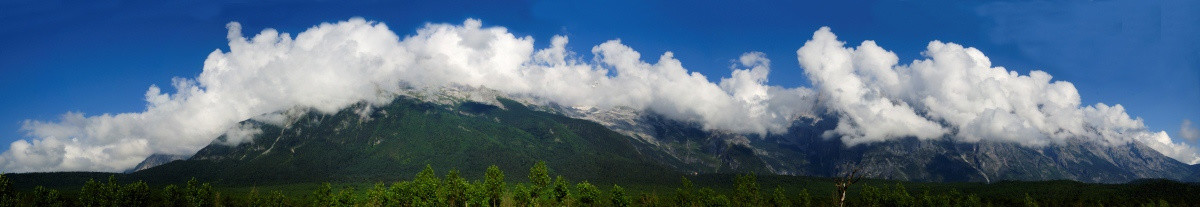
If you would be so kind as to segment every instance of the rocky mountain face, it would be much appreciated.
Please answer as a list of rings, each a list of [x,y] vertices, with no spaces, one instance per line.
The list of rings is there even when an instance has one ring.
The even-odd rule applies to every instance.
[[[911,138],[847,147],[838,140],[822,138],[822,133],[836,127],[836,117],[802,117],[792,126],[787,134],[761,136],[702,130],[699,125],[678,122],[650,113],[640,113],[625,109],[604,110],[557,107],[563,114],[597,122],[651,146],[669,157],[665,159],[684,163],[674,166],[687,172],[702,173],[723,173],[746,172],[833,177],[846,169],[859,167],[875,178],[916,181],[951,182],[994,182],[1004,180],[1073,180],[1086,182],[1115,183],[1147,178],[1162,178],[1185,181],[1199,181],[1200,166],[1191,166],[1165,156],[1141,143],[1135,142],[1114,146],[1077,139],[1070,140],[1065,144],[1040,147],[1028,147],[1013,143],[990,142],[958,143],[946,139],[922,140]]]
[[[189,158],[189,156],[185,155],[154,154],[144,160],[134,167],[128,170],[124,173],[130,173],[151,168],[174,161],[179,160],[183,160]]]
[[[554,168],[571,177],[599,180],[621,180],[613,170],[660,175],[636,178],[639,182],[674,181],[677,174],[736,173],[780,174],[830,177],[851,168],[861,168],[872,178],[942,182],[995,182],[1003,180],[1069,180],[1110,183],[1149,178],[1197,181],[1200,167],[1187,165],[1165,156],[1139,143],[1111,146],[1073,139],[1066,144],[1032,148],[1012,143],[983,142],[958,144],[947,139],[921,140],[913,138],[846,147],[840,140],[823,138],[821,134],[837,126],[835,117],[799,117],[786,134],[756,135],[702,129],[698,124],[675,121],[653,113],[626,108],[603,109],[554,105],[529,98],[507,96],[485,89],[460,87],[410,91],[386,106],[357,105],[332,115],[293,109],[286,124],[278,125],[249,120],[243,123],[256,126],[263,131],[249,142],[230,145],[221,137],[189,159],[146,170],[141,170],[179,157],[153,156],[137,168],[137,173],[154,174],[184,173],[192,176],[239,180],[336,179],[367,179],[411,175],[426,164],[472,172],[483,172],[488,165],[497,164],[507,172],[521,172],[538,160],[545,160]]]

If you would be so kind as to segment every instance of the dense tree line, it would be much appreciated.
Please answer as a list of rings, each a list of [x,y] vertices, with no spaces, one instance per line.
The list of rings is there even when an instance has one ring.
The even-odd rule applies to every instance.
[[[99,207],[144,206],[191,207],[222,206],[220,193],[213,189],[210,184],[192,179],[183,186],[169,185],[157,192],[153,192],[147,183],[141,181],[124,184],[118,183],[114,177],[110,177],[106,183],[93,180],[86,181],[79,191],[73,191],[69,194],[61,193],[57,190],[38,186],[28,193],[18,193],[11,186],[11,180],[0,174],[0,207],[17,206],[48,206],[52,207],[67,206]]]
[[[307,195],[290,198],[279,191],[262,194],[255,188],[248,193],[225,197],[211,185],[193,179],[181,185],[169,185],[153,190],[143,181],[121,184],[112,176],[105,182],[89,180],[77,191],[64,192],[39,186],[28,192],[16,192],[8,178],[0,174],[0,207],[13,206],[234,206],[536,206],[684,206],[688,207],[715,206],[796,206],[800,207],[841,205],[841,194],[813,195],[806,187],[797,192],[789,192],[781,185],[769,190],[764,189],[753,174],[736,176],[728,194],[708,187],[699,187],[685,177],[681,179],[681,185],[670,192],[661,195],[655,192],[634,194],[617,185],[601,186],[583,180],[573,184],[562,176],[554,176],[543,161],[532,166],[527,176],[529,182],[510,184],[505,182],[505,173],[495,166],[489,167],[481,180],[467,180],[456,170],[451,170],[441,177],[428,165],[410,180],[403,180],[391,184],[377,183],[368,189],[357,190],[351,187],[337,187],[325,182]],[[846,201],[845,206],[1096,206],[1105,206],[1104,202],[1082,203],[1064,203],[1060,201],[1035,199],[1029,195],[1013,200],[986,201],[977,195],[961,193],[955,190],[935,193],[927,189],[919,193],[910,193],[909,189],[900,184],[879,186],[861,185]],[[1163,200],[1147,200],[1139,206],[1187,206],[1187,203],[1174,203]]]

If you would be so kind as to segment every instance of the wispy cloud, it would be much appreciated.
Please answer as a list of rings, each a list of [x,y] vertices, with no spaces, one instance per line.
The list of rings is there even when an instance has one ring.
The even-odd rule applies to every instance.
[[[1179,131],[1179,135],[1183,138],[1190,141],[1196,141],[1200,136],[1200,129],[1197,129],[1197,127],[1193,126],[1191,120],[1186,119],[1181,122],[1180,130]]]

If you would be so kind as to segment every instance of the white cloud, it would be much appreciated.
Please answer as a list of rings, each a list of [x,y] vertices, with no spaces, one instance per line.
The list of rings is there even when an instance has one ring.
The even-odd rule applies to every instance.
[[[1186,119],[1182,121],[1179,132],[1179,135],[1183,138],[1190,141],[1196,141],[1200,136],[1200,129],[1192,125],[1192,121]]]
[[[827,27],[814,32],[813,38],[797,51],[798,58],[810,80],[820,93],[821,103],[840,118],[837,128],[825,134],[840,136],[844,142],[850,145],[906,137],[926,139],[944,136],[963,142],[994,141],[1014,142],[1035,147],[1064,142],[1068,139],[1084,139],[1110,144],[1122,144],[1139,141],[1166,155],[1188,163],[1200,162],[1196,149],[1183,143],[1173,143],[1165,132],[1154,133],[1147,130],[1140,118],[1130,118],[1121,105],[1109,106],[1101,103],[1090,106],[1081,106],[1080,97],[1073,84],[1063,81],[1051,81],[1051,75],[1041,71],[1033,71],[1026,75],[991,65],[990,59],[977,49],[938,41],[929,43],[923,55],[928,58],[900,66],[896,55],[879,47],[872,41],[865,41],[857,47],[845,47]]]
[[[905,137],[928,139],[947,137],[968,142],[988,140],[1016,142],[1039,147],[1074,137],[1092,138],[1112,144],[1138,140],[1179,160],[1196,160],[1195,148],[1170,142],[1164,133],[1149,133],[1139,119],[1130,119],[1121,106],[1098,105],[1081,107],[1078,94],[1069,82],[1050,82],[1050,75],[1037,71],[1025,76],[993,66],[980,51],[950,43],[930,42],[925,59],[899,66],[896,55],[868,41],[855,48],[846,48],[828,28],[822,28],[798,52],[798,58],[814,88],[789,88],[767,85],[771,62],[762,53],[748,52],[735,61],[730,75],[713,84],[701,73],[687,71],[671,52],[663,53],[654,64],[643,61],[640,53],[614,39],[591,48],[594,60],[584,60],[567,49],[568,37],[553,36],[550,48],[535,49],[533,37],[517,37],[502,27],[483,27],[479,20],[467,20],[460,25],[427,24],[411,36],[400,37],[384,25],[356,18],[343,22],[320,24],[294,36],[269,29],[245,38],[238,23],[229,23],[229,50],[211,52],[198,78],[174,78],[175,93],[165,93],[155,85],[146,90],[147,107],[143,112],[86,116],[81,113],[66,113],[59,121],[26,121],[23,128],[29,139],[12,142],[9,150],[0,155],[0,168],[7,172],[52,171],[120,171],[133,166],[152,153],[192,154],[222,134],[228,137],[229,144],[247,141],[261,130],[237,122],[249,119],[282,126],[306,108],[329,114],[357,103],[385,104],[409,88],[434,88],[448,86],[482,87],[568,106],[621,107],[653,111],[673,119],[698,123],[706,129],[760,134],[785,132],[796,117],[828,112],[840,117],[837,128],[826,133],[852,145]]]
[[[246,141],[261,131],[249,125],[238,125],[239,121],[250,119],[281,126],[305,107],[324,113],[332,113],[356,103],[385,104],[409,87],[423,88],[461,85],[494,89],[507,93],[532,96],[566,105],[607,107],[622,106],[657,112],[671,118],[700,123],[708,129],[748,133],[782,132],[800,114],[811,114],[813,91],[801,88],[791,89],[765,85],[770,62],[759,53],[749,53],[741,58],[742,67],[720,83],[712,83],[702,74],[687,71],[668,51],[655,63],[643,62],[639,53],[615,40],[593,47],[594,61],[583,61],[566,49],[567,37],[552,37],[550,48],[534,50],[533,38],[515,36],[502,27],[483,27],[479,20],[467,20],[462,25],[428,24],[411,36],[401,38],[382,24],[355,18],[348,21],[318,25],[294,36],[267,29],[251,37],[244,37],[238,23],[228,24],[229,51],[213,51],[205,61],[202,73],[194,79],[177,78],[172,81],[177,93],[165,93],[155,85],[146,91],[147,108],[143,112],[86,116],[80,113],[69,113],[57,122],[27,121],[23,129],[31,139],[14,142],[8,151],[0,156],[0,166],[7,172],[50,171],[122,171],[154,153],[191,154],[225,134],[230,144]]]
[[[872,42],[868,41],[858,48],[845,48],[843,42],[838,41],[829,28],[825,27],[817,31],[811,40],[807,41],[797,52],[800,63],[811,82],[821,95],[821,102],[833,113],[839,115],[839,123],[835,130],[827,132],[824,136],[840,135],[843,142],[851,145],[868,142],[873,142],[900,137],[916,137],[922,139],[929,139],[941,137],[946,131],[942,126],[921,116],[905,102],[889,97],[887,90],[894,86],[880,87],[875,84],[893,85],[900,84],[890,68],[897,60],[896,56],[879,48]]]

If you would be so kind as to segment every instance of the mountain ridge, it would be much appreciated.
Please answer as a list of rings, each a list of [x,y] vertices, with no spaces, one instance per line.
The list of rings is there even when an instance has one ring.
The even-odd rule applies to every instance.
[[[620,151],[622,161],[662,167],[656,170],[684,174],[730,173],[751,173],[832,177],[849,167],[863,168],[871,178],[935,182],[995,182],[1003,180],[1052,180],[1063,179],[1101,183],[1116,183],[1145,178],[1163,178],[1184,181],[1195,181],[1200,167],[1186,165],[1136,142],[1120,146],[1109,146],[1076,139],[1067,144],[1033,148],[1011,143],[989,142],[959,143],[946,139],[921,140],[910,138],[846,147],[840,140],[823,138],[822,133],[836,126],[836,117],[800,117],[785,134],[753,135],[703,129],[699,124],[676,121],[651,112],[623,108],[603,109],[562,106],[527,98],[500,95],[487,89],[465,87],[418,91],[399,96],[392,104],[376,106],[363,103],[334,114],[325,115],[310,111],[280,127],[252,119],[242,123],[259,127],[263,132],[247,143],[229,146],[225,137],[218,138],[186,162],[197,163],[236,163],[241,160],[283,153],[291,153],[310,144],[336,148],[343,145],[360,147],[365,149],[328,149],[351,154],[364,154],[336,164],[361,164],[357,168],[402,164],[408,167],[389,166],[384,168],[405,172],[414,170],[423,162],[412,162],[411,157],[424,157],[424,165],[441,159],[427,158],[443,154],[458,155],[463,152],[421,151],[426,154],[408,154],[409,159],[386,159],[378,156],[390,152],[370,148],[396,140],[419,143],[424,139],[437,138],[439,132],[457,133],[473,131],[475,136],[488,137],[495,154],[531,154],[528,149],[513,147],[524,145],[554,148],[559,144],[565,144],[561,155],[521,156],[522,163],[500,164],[508,171],[519,171],[533,160],[568,156],[562,162],[549,162],[556,169],[579,168],[565,163],[589,162],[575,159],[600,159],[587,154],[610,150]],[[403,128],[383,134],[344,136],[342,130],[358,134],[371,127],[378,131],[380,126],[401,126],[420,123],[424,128]],[[478,144],[479,140],[453,139],[452,143],[426,144],[429,149],[459,149],[462,144]],[[344,170],[339,173],[368,179],[382,177],[377,171]],[[208,171],[214,177],[236,177],[238,171],[257,171],[252,167],[224,172]],[[503,163],[501,159],[468,156],[455,158],[461,163],[477,159]],[[533,137],[552,138],[550,142],[522,142],[513,137]],[[485,163],[450,166],[465,170],[484,167]],[[292,157],[282,162],[302,162],[306,159],[323,159],[316,157],[300,158]],[[577,172],[578,178],[601,178],[595,174]],[[567,137],[553,135],[557,131],[577,130]],[[511,127],[498,131],[478,131],[483,127]],[[321,168],[353,168],[328,163]],[[270,172],[288,174],[288,170],[275,170]],[[275,176],[266,180],[286,180],[279,176]],[[561,124],[579,127],[552,127]],[[430,123],[457,126],[435,126]],[[165,172],[174,170],[148,170]]]

